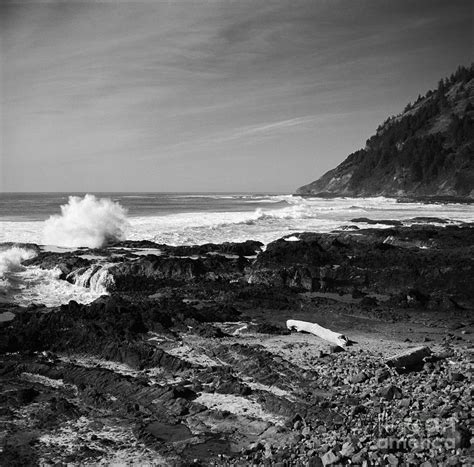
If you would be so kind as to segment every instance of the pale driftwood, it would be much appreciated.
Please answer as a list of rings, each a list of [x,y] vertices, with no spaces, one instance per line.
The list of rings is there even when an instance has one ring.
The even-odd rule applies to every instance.
[[[287,320],[286,325],[289,330],[295,330],[299,332],[305,332],[310,333],[339,346],[344,347],[348,345],[349,341],[344,335],[336,332],[332,331],[317,324],[303,321],[293,320]]]
[[[409,368],[423,363],[425,357],[429,357],[431,355],[431,351],[429,347],[423,346],[408,349],[408,350],[394,356],[386,360],[386,364],[391,367],[396,368]]]

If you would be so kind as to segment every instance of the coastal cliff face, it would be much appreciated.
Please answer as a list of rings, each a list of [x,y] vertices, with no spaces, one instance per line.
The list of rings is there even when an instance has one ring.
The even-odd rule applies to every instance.
[[[467,68],[461,67],[450,77],[440,81],[437,89],[419,97],[413,104],[408,104],[402,114],[388,118],[367,141],[366,147],[351,154],[338,166],[325,174],[319,179],[298,189],[296,194],[310,196],[356,196],[421,197],[451,197],[474,198],[474,64]]]

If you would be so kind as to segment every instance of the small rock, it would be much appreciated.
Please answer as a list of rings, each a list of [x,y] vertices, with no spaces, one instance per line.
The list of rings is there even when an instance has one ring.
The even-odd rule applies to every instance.
[[[340,459],[338,455],[337,457],[332,450],[330,450],[324,454],[321,459],[324,466],[336,464],[339,460]]]
[[[353,384],[361,383],[369,379],[369,376],[364,372],[360,372],[350,378],[350,382]]]
[[[351,457],[355,452],[355,448],[352,442],[345,442],[342,447],[340,451],[340,455],[344,457]]]
[[[466,377],[462,374],[458,372],[452,372],[449,377],[449,380],[452,382],[459,382],[464,380],[465,378]]]
[[[434,370],[435,369],[435,365],[433,363],[429,362],[428,362],[423,365],[423,369],[428,372],[430,372]]]
[[[454,353],[452,349],[446,349],[446,350],[439,353],[435,356],[439,359],[443,359],[450,358],[454,356]]]
[[[337,426],[343,426],[345,422],[345,418],[340,414],[335,414],[332,418],[332,423]]]
[[[447,460],[447,465],[457,466],[461,465],[460,461],[459,456],[450,456]]]
[[[446,405],[444,405],[439,412],[439,416],[442,418],[447,418],[451,412],[452,410],[450,406]]]
[[[323,467],[324,464],[319,456],[314,455],[309,458],[307,463],[306,466],[309,467]]]
[[[399,461],[398,457],[397,457],[393,454],[389,454],[386,459],[388,463],[392,466],[397,466],[399,465]]]
[[[354,416],[358,414],[362,414],[367,412],[367,408],[365,406],[361,405],[354,406],[351,412],[352,416]]]
[[[358,465],[362,464],[363,461],[366,457],[367,452],[366,449],[363,449],[351,457],[351,461],[353,464]]]
[[[376,381],[380,383],[390,377],[390,371],[385,368],[380,368],[375,372]]]
[[[397,387],[393,385],[389,385],[379,390],[379,395],[387,400],[399,399],[402,395],[402,391]]]

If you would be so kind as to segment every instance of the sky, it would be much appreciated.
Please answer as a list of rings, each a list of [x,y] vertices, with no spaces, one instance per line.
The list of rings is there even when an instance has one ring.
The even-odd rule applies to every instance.
[[[473,58],[474,4],[469,0],[297,0],[87,1],[0,1],[0,191],[86,191],[289,192],[316,179],[362,146],[388,116],[401,112],[407,103],[437,85],[438,80],[452,73],[459,64],[469,65]]]

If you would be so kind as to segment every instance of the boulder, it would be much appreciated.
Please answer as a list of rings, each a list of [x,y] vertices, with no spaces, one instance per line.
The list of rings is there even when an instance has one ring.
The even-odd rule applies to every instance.
[[[429,357],[432,353],[429,347],[424,346],[420,346],[403,352],[389,358],[384,362],[390,367],[401,369],[407,369],[416,367],[421,365],[422,366],[425,358]]]

